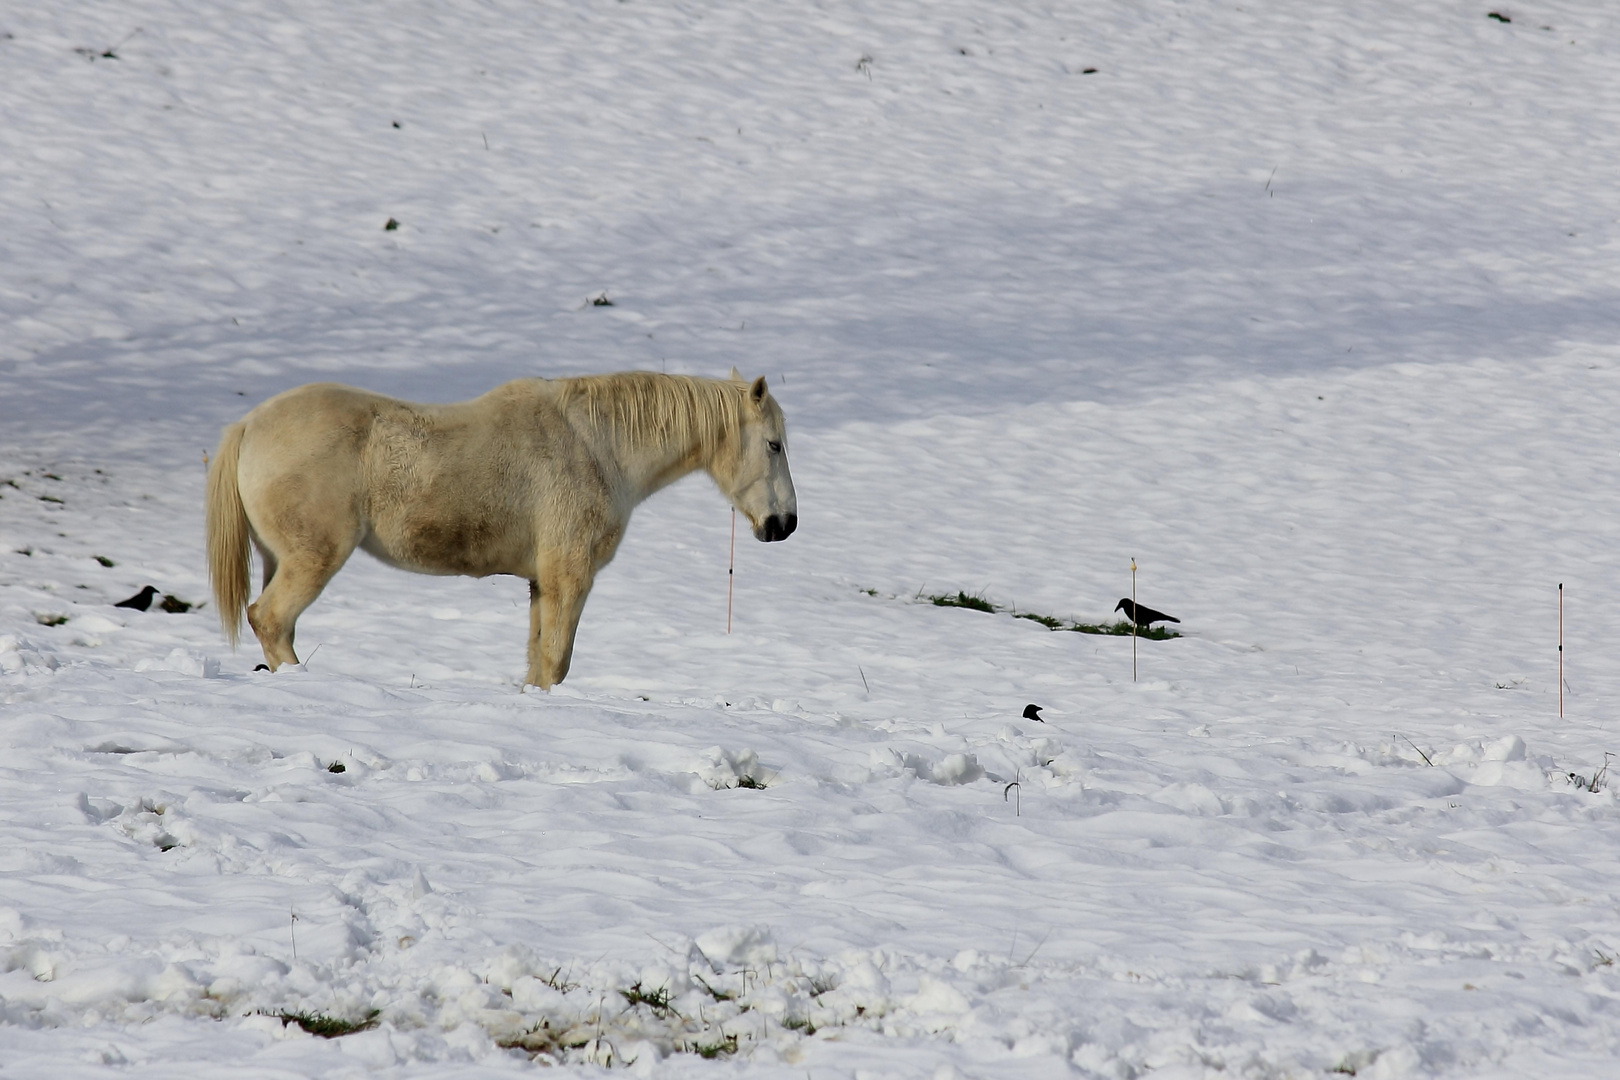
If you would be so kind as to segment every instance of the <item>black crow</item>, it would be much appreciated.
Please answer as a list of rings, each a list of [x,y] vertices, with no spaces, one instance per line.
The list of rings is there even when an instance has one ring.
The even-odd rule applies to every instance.
[[[1121,598],[1114,611],[1124,610],[1126,616],[1143,629],[1151,628],[1151,624],[1155,622],[1166,622],[1180,623],[1179,619],[1156,610],[1135,603],[1128,598]]]
[[[148,585],[137,594],[115,604],[114,607],[128,608],[140,611],[148,610],[158,590],[154,586]]]
[[[1022,714],[1023,718],[1039,722],[1046,723],[1039,714],[1042,707],[1032,703],[1027,705]]]

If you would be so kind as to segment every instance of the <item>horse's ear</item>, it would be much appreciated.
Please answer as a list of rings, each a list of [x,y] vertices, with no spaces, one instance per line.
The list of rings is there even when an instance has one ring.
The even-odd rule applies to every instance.
[[[736,366],[732,366],[730,370],[729,379],[734,382],[741,382],[745,381],[744,378]]]
[[[762,402],[768,391],[766,380],[763,376],[759,376],[750,384],[749,391],[749,395],[752,401],[757,404]]]

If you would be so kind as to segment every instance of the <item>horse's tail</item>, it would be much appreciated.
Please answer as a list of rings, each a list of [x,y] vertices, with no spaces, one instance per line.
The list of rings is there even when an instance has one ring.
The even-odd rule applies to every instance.
[[[250,528],[238,486],[238,463],[245,424],[238,422],[226,428],[209,468],[206,497],[206,529],[209,572],[219,617],[226,637],[234,649],[239,638],[241,617],[250,596]]]

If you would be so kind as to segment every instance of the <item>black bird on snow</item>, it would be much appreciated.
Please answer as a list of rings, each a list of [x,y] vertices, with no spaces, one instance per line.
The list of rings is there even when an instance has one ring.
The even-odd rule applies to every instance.
[[[1114,611],[1124,610],[1126,616],[1141,628],[1150,629],[1153,622],[1170,622],[1179,624],[1180,620],[1157,610],[1135,603],[1130,598],[1121,598]]]
[[[1022,714],[1023,718],[1038,722],[1045,723],[1044,719],[1039,714],[1042,707],[1032,703],[1027,705]]]
[[[115,604],[114,607],[128,608],[140,611],[145,611],[149,609],[158,590],[154,586],[148,585],[137,594]]]

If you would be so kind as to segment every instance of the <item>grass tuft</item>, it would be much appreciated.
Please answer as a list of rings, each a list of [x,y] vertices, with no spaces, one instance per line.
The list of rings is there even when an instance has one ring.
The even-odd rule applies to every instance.
[[[1568,774],[1571,782],[1578,790],[1584,790],[1591,793],[1596,793],[1602,790],[1606,784],[1608,766],[1615,755],[1611,752],[1605,752],[1603,765],[1589,778],[1573,772]]]
[[[971,595],[959,590],[955,594],[945,593],[928,595],[924,598],[935,606],[961,608],[988,613],[1009,612],[1016,618],[1034,622],[1051,630],[1110,636],[1135,637],[1150,640],[1160,641],[1182,637],[1180,633],[1163,626],[1135,629],[1130,621],[1124,619],[1111,623],[1087,623],[1060,619],[1054,616],[999,607],[979,594]],[[861,590],[874,596],[873,590]]]
[[[305,1011],[273,1013],[286,1026],[294,1023],[310,1034],[329,1039],[353,1034],[376,1027],[381,1013],[377,1010],[370,1010],[363,1019],[356,1021],[319,1013]]]
[[[558,965],[550,976],[541,981],[560,993],[566,994],[580,987],[580,983],[568,981],[567,976],[561,976],[562,968]]]
[[[69,617],[62,614],[40,613],[35,615],[36,622],[43,626],[52,627],[60,626],[65,624],[69,621]]]
[[[736,995],[722,990],[717,989],[700,976],[694,975],[693,977],[714,1000],[718,1002],[730,1001],[735,999]]]
[[[998,609],[980,595],[971,596],[960,590],[953,596],[949,594],[938,594],[927,597],[935,606],[964,608],[989,613],[993,613]]]
[[[1133,624],[1126,619],[1110,624],[1101,624],[1075,623],[1063,628],[1071,631],[1089,634],[1128,637],[1133,636]],[[1134,630],[1134,636],[1151,640],[1166,640],[1182,637],[1180,633],[1160,626]]]
[[[767,778],[761,779],[750,774],[745,774],[737,777],[734,782],[728,783],[722,780],[714,780],[708,781],[709,786],[716,791],[741,789],[756,790],[765,790],[773,779],[780,774],[779,771]]]
[[[661,1017],[666,1017],[673,1012],[668,987],[662,987],[649,991],[644,990],[640,981],[628,989],[622,989],[617,992],[632,1006],[645,1005]]]
[[[712,1060],[725,1056],[729,1056],[736,1053],[738,1048],[737,1035],[729,1035],[714,1043],[706,1044],[694,1044],[692,1050],[704,1059]]]

